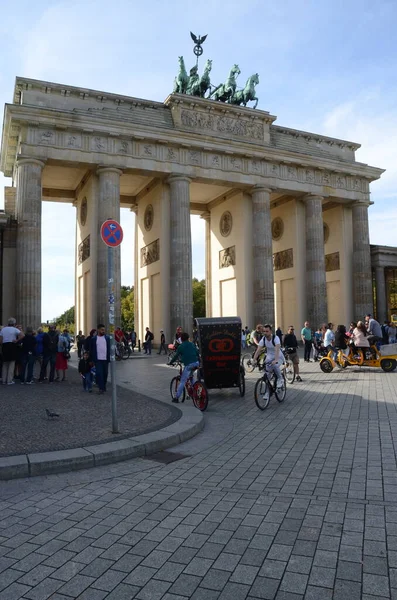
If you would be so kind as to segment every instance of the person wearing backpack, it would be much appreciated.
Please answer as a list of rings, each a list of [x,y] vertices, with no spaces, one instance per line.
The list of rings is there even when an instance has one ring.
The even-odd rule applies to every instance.
[[[276,376],[276,383],[277,389],[282,389],[284,384],[280,369],[280,365],[284,363],[284,356],[281,350],[281,340],[273,332],[271,324],[265,324],[263,327],[263,338],[259,341],[257,349],[253,358],[254,362],[257,360],[264,347],[266,348],[266,371],[269,375],[273,371]],[[269,394],[268,389],[265,394]]]
[[[46,377],[47,373],[47,367],[49,363],[50,365],[49,384],[54,382],[56,360],[58,348],[59,337],[57,333],[55,324],[50,324],[48,332],[44,334],[43,339],[43,359],[40,374],[39,382],[43,382]]]
[[[152,342],[154,338],[154,334],[150,331],[149,327],[146,327],[145,341],[144,346],[144,350],[145,348],[144,354],[148,354],[151,355],[152,347]]]

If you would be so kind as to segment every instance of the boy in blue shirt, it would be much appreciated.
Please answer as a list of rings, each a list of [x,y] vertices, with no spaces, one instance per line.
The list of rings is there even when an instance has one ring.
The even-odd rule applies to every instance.
[[[175,354],[169,364],[172,365],[179,360],[184,365],[184,369],[182,373],[180,382],[175,396],[171,402],[178,403],[186,382],[190,374],[193,369],[199,367],[199,355],[197,347],[191,342],[189,342],[189,334],[184,332],[181,335],[181,339],[182,343],[179,345]]]

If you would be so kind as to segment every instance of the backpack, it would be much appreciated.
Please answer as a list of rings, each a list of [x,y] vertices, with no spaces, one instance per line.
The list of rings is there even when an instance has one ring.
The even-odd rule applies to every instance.
[[[150,332],[149,339],[152,341],[154,338],[154,334]]]
[[[48,350],[53,353],[53,352],[57,352],[58,348],[58,335],[55,334],[53,335],[48,334],[49,339],[48,346]]]

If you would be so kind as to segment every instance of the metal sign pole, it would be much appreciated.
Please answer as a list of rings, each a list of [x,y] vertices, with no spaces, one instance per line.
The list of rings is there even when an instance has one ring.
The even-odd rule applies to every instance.
[[[118,425],[117,404],[116,370],[115,367],[115,349],[114,328],[115,299],[114,294],[114,277],[113,254],[113,248],[108,245],[108,307],[109,311],[108,313],[110,342],[110,370],[112,390],[112,433],[114,434],[119,433]]]

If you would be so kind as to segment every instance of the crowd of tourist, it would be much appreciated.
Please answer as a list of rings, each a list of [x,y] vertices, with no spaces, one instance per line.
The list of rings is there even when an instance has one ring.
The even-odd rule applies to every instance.
[[[339,350],[346,351],[347,356],[351,351],[355,353],[361,350],[369,349],[376,344],[392,344],[397,341],[395,324],[386,320],[382,326],[368,313],[363,321],[351,322],[349,328],[339,324],[336,329],[332,322],[322,324],[316,329],[312,329],[311,324],[307,320],[301,330],[299,340],[303,346],[304,362],[318,361],[330,351],[334,351],[335,359]],[[302,381],[299,372],[298,339],[295,334],[295,329],[291,324],[285,336],[279,326],[275,332],[278,341],[285,349],[294,364],[294,369],[297,381]],[[252,332],[246,325],[242,330],[241,346],[243,350],[252,347],[255,351],[259,346],[263,346],[264,326],[259,323]]]

